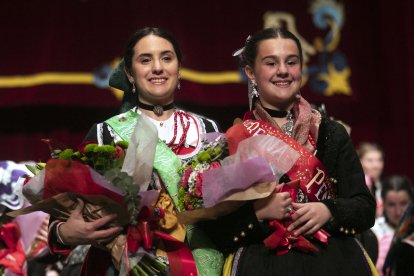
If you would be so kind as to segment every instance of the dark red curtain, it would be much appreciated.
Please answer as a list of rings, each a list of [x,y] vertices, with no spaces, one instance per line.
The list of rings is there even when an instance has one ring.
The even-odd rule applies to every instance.
[[[117,113],[120,105],[119,97],[107,85],[107,78],[112,66],[121,55],[128,38],[136,29],[146,26],[160,26],[169,30],[177,37],[184,53],[183,69],[194,70],[204,76],[209,72],[223,77],[228,71],[234,76],[238,74],[237,64],[230,54],[241,46],[248,35],[262,28],[271,21],[264,16],[270,12],[279,19],[288,13],[294,20],[294,26],[300,36],[315,50],[321,42],[334,48],[329,51],[318,51],[308,56],[308,80],[302,89],[303,97],[314,103],[324,103],[330,115],[352,126],[351,135],[356,146],[362,141],[378,142],[386,149],[385,174],[405,174],[414,180],[410,157],[414,155],[414,148],[410,144],[414,137],[413,84],[410,77],[414,72],[413,36],[414,16],[414,2],[408,0],[394,1],[377,0],[355,1],[257,1],[253,2],[231,1],[210,1],[196,4],[188,1],[129,1],[107,0],[31,1],[16,0],[0,2],[0,159],[40,161],[48,158],[48,147],[41,142],[40,138],[51,138],[60,143],[73,147],[80,143],[91,125]],[[179,105],[217,120],[224,130],[248,108],[246,86],[243,80],[223,82],[216,77],[210,84],[187,76],[182,82],[182,89],[176,94]],[[321,74],[329,71],[332,62],[335,69],[330,84],[321,80]],[[332,34],[332,22],[340,22],[339,32]],[[329,96],[329,86],[340,87]],[[351,93],[346,94],[339,92],[348,85]],[[345,69],[349,70],[349,77],[344,77]]]

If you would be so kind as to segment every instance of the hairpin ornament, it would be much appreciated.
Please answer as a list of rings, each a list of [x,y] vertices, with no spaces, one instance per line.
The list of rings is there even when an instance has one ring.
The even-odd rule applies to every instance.
[[[235,51],[232,55],[235,57],[236,56],[238,56],[244,51],[245,47],[245,46]],[[245,45],[248,43],[251,38],[251,35],[249,35],[246,39]]]

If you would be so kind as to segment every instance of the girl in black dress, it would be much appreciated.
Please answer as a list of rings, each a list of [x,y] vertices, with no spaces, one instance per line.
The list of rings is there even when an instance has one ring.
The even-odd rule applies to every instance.
[[[374,225],[376,204],[365,183],[363,170],[348,134],[342,125],[322,115],[309,104],[300,94],[303,58],[300,41],[291,33],[282,29],[265,29],[248,38],[244,48],[237,52],[249,81],[249,95],[252,111],[246,113],[244,118],[246,127],[253,120],[272,130],[289,143],[294,144],[300,153],[307,154],[319,162],[317,167],[312,167],[308,164],[303,164],[283,177],[280,183],[298,179],[310,171],[306,182],[301,181],[300,187],[304,195],[301,199],[292,200],[289,193],[276,193],[266,198],[249,202],[231,214],[203,224],[212,239],[221,249],[229,254],[224,271],[233,275],[372,275],[375,269],[361,246],[353,236],[367,229]],[[289,217],[293,222],[285,226],[291,241],[283,248],[268,249],[263,242],[273,231],[268,226],[268,220],[282,220]],[[294,237],[306,237],[319,251],[305,252],[294,248]],[[331,235],[326,244],[312,237],[319,229],[324,229]],[[331,192],[325,194],[323,188]]]

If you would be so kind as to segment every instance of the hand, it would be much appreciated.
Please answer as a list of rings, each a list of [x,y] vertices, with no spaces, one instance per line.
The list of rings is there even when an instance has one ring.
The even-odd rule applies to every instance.
[[[292,202],[289,192],[276,192],[265,198],[259,199],[255,201],[254,206],[256,213],[257,218],[260,220],[278,219],[282,219],[288,217],[290,212],[289,208]]]
[[[296,236],[303,235],[312,235],[318,230],[326,223],[329,221],[332,215],[326,205],[320,202],[311,202],[307,203],[293,203],[292,206],[296,211],[292,217],[293,223],[288,226],[287,230],[290,231],[296,229],[293,234]]]
[[[95,244],[100,241],[100,243],[109,241],[117,235],[122,229],[122,227],[116,227],[104,228],[107,224],[116,218],[116,215],[108,215],[91,222],[87,222],[83,219],[82,212],[84,206],[84,202],[79,199],[78,201],[79,203],[76,207],[72,212],[68,220],[59,227],[59,234],[63,242],[68,245],[91,244]]]
[[[48,232],[49,216],[45,217],[42,223],[42,224],[39,229],[36,237],[35,240],[41,241],[47,243],[48,241]]]

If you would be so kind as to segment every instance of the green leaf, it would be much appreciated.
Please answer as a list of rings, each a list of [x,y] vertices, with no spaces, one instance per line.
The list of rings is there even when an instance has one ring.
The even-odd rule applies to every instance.
[[[98,145],[93,143],[91,144],[89,144],[85,146],[84,150],[86,154],[88,154],[93,153],[96,147],[98,147]]]
[[[137,224],[136,218],[138,214],[138,207],[140,203],[140,197],[138,193],[139,191],[139,186],[134,184],[131,176],[117,168],[114,168],[104,172],[104,177],[123,192],[124,196],[124,200],[127,207],[130,218],[131,224]]]
[[[59,153],[58,158],[62,160],[72,160],[72,156],[74,152],[72,149],[67,149],[63,150],[63,151]]]
[[[26,166],[26,167],[29,171],[35,175],[39,173],[41,171],[39,170],[34,166],[28,165],[26,165]]]
[[[121,147],[121,148],[125,150],[126,149],[128,148],[129,143],[126,141],[125,141],[121,140],[123,141],[119,141],[115,144],[117,145]]]

